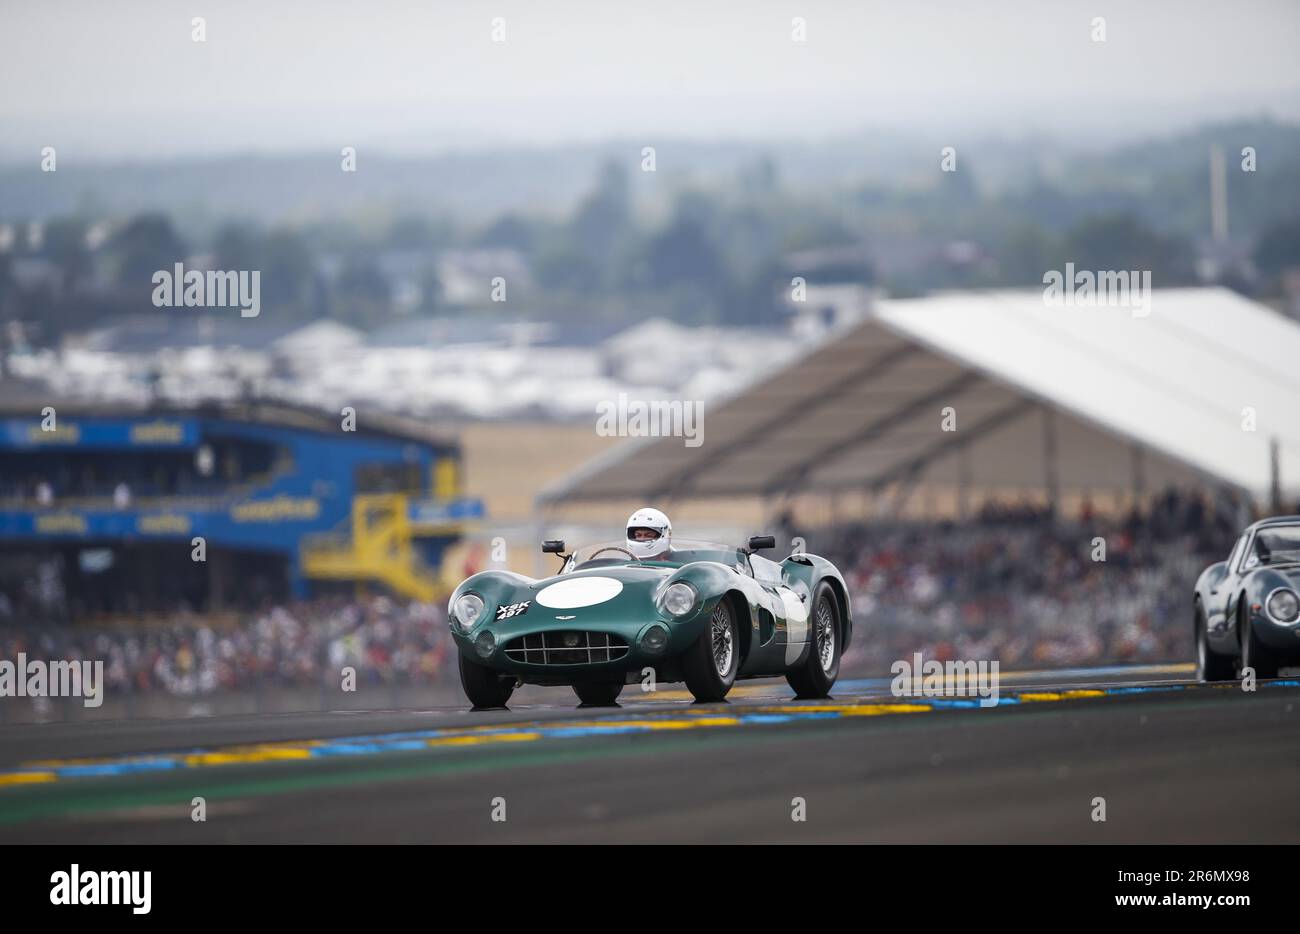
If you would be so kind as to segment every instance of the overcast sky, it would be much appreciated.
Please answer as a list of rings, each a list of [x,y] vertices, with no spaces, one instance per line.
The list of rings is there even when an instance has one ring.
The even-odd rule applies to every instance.
[[[353,145],[405,151],[464,147],[499,141],[530,143],[664,135],[810,137],[878,127],[961,132],[984,129],[1013,134],[1040,130],[1100,145],[1229,115],[1300,117],[1300,3],[1295,0],[1002,0],[878,0],[874,2],[610,0],[355,2],[276,0],[0,0],[0,156],[14,159],[51,144],[78,158],[157,158],[172,155]],[[191,41],[193,16],[206,17],[207,42]],[[791,41],[794,17],[806,19],[807,42]],[[1093,17],[1105,17],[1106,42],[1092,42]],[[492,42],[493,17],[504,17],[506,42]]]

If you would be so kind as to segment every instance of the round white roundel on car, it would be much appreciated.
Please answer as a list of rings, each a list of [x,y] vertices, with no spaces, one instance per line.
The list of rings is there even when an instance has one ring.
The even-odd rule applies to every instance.
[[[536,603],[542,606],[560,609],[583,607],[603,603],[615,597],[623,588],[622,582],[613,578],[596,576],[576,578],[555,583],[542,589],[536,596]]]

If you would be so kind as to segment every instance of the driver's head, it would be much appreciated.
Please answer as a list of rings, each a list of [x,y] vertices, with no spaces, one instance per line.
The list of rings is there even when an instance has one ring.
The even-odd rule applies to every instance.
[[[633,513],[627,521],[626,542],[627,548],[635,557],[644,560],[653,558],[669,551],[671,542],[671,524],[667,516],[660,511],[652,508],[642,508]]]

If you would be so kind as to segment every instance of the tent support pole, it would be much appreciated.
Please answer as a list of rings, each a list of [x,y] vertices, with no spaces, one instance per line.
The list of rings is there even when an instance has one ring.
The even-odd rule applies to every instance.
[[[1141,444],[1134,444],[1132,448],[1132,479],[1133,507],[1138,509],[1145,494],[1145,471],[1144,452]]]
[[[1056,419],[1056,414],[1053,409],[1045,407],[1043,411],[1043,432],[1045,483],[1049,512],[1054,519],[1058,517],[1060,505],[1058,446]]]
[[[958,451],[958,514],[960,519],[964,521],[969,518],[970,510],[971,464],[970,444],[962,444]]]
[[[1274,515],[1278,515],[1284,512],[1282,501],[1282,491],[1280,471],[1280,450],[1278,438],[1274,435],[1270,440],[1270,490],[1271,510]]]

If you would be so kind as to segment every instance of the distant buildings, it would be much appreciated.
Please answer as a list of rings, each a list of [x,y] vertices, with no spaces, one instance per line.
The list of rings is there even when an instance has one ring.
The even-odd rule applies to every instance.
[[[346,405],[422,417],[565,420],[592,416],[598,403],[626,392],[636,398],[714,401],[738,391],[792,357],[834,323],[778,329],[688,327],[655,317],[626,327],[610,322],[574,323],[498,315],[485,311],[449,318],[413,316],[367,334],[337,322],[319,321],[296,327],[273,324],[273,319],[149,315],[123,318],[67,342],[58,350],[30,350],[8,356],[8,374],[42,385],[61,397],[141,404],[156,402],[184,405],[255,398],[278,399],[334,412]]]

